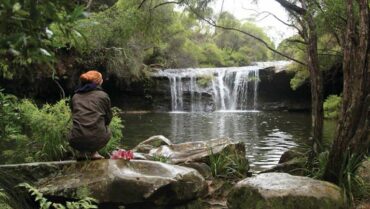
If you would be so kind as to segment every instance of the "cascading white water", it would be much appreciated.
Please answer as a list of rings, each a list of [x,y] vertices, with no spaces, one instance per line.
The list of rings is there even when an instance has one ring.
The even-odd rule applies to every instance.
[[[265,62],[257,63],[253,66],[218,68],[199,68],[177,69],[169,69],[156,72],[153,76],[156,77],[167,77],[170,83],[172,104],[172,111],[190,111],[194,112],[215,110],[216,111],[250,110],[255,110],[258,104],[258,94],[259,70],[265,68],[275,66],[273,67],[285,66],[287,62]],[[211,97],[212,103],[209,102]]]

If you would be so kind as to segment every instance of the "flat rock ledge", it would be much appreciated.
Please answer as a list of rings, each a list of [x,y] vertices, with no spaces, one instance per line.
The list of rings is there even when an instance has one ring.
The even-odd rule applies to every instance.
[[[265,173],[254,177],[245,179],[237,183],[233,188],[228,196],[227,204],[229,209],[345,209],[346,205],[340,188],[335,185],[328,182],[316,180],[307,177],[295,176],[284,173]]]
[[[134,160],[129,161],[121,160],[99,160],[95,161],[88,161],[73,163],[65,167],[55,175],[51,175],[38,181],[36,185],[40,192],[49,197],[59,199],[80,199],[82,194],[93,198],[103,204],[124,205],[131,205],[140,204],[163,206],[168,205],[177,204],[198,198],[206,193],[207,186],[203,177],[194,169],[152,161]]]
[[[173,164],[177,164],[191,162],[203,162],[208,163],[211,155],[217,155],[222,154],[226,156],[236,155],[240,158],[244,159],[246,164],[248,163],[245,157],[246,153],[244,143],[238,142],[239,143],[233,142],[230,138],[224,137],[226,138],[220,138],[212,139],[205,141],[200,141],[188,142],[177,144],[162,145],[149,151],[149,156],[162,156],[168,158],[168,162]]]

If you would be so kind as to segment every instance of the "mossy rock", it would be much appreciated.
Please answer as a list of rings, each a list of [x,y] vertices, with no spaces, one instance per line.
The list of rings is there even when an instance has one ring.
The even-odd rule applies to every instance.
[[[252,178],[248,178],[241,181],[236,184],[228,196],[228,207],[231,209],[346,209],[346,204],[342,195],[343,194],[340,188],[333,184],[326,182],[312,179],[307,177],[295,176],[283,173],[265,173]]]
[[[293,175],[303,176],[307,175],[307,171],[305,168],[307,162],[307,158],[305,157],[297,157],[299,158],[294,158],[286,162],[278,164],[271,168],[263,171],[259,173],[269,173],[276,172],[287,173]]]
[[[279,164],[287,162],[296,158],[301,158],[305,156],[304,154],[297,149],[295,148],[291,148],[293,149],[290,149],[284,152],[280,158],[279,162],[278,162]]]

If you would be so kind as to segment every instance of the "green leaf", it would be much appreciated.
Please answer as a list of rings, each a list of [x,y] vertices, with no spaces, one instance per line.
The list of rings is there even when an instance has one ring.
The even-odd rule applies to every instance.
[[[13,7],[13,12],[16,12],[20,10],[21,8],[21,6],[19,2],[18,2],[14,4]]]

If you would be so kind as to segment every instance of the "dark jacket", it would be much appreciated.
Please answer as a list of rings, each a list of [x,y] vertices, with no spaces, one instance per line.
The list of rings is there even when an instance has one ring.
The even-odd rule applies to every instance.
[[[87,90],[77,90],[71,101],[73,125],[69,137],[69,141],[71,146],[76,149],[83,152],[93,152],[97,151],[106,145],[109,140],[111,136],[111,132],[108,127],[108,126],[112,119],[111,104],[109,97],[101,88],[100,86],[95,87]]]

